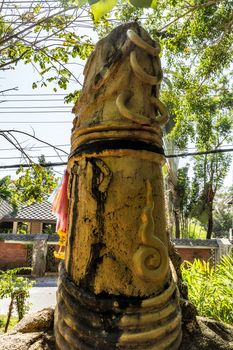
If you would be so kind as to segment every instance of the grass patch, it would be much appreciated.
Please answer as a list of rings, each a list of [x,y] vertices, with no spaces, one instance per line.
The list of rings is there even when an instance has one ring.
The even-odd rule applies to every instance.
[[[4,333],[5,326],[7,318],[7,315],[0,315],[0,333]],[[18,322],[18,318],[13,316],[12,316],[10,320],[10,322],[9,326],[8,331],[14,327]]]

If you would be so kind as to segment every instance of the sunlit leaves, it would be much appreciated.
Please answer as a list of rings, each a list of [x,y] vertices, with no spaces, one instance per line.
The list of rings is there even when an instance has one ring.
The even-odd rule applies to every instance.
[[[0,200],[7,200],[11,199],[12,195],[11,189],[12,187],[12,183],[11,178],[10,176],[6,176],[1,179],[0,180]]]
[[[17,171],[18,178],[12,182],[14,186],[13,191],[14,195],[14,199],[16,203],[25,203],[29,204],[32,202],[41,202],[46,199],[49,195],[53,191],[57,184],[57,180],[54,175],[53,170],[48,167],[47,168],[43,167],[45,160],[44,156],[39,157],[39,164],[41,165],[33,164],[29,169],[19,168]]]
[[[67,104],[73,102],[71,103],[75,103],[79,97],[81,92],[81,90],[76,90],[66,96],[64,100],[65,104],[66,102]]]
[[[217,237],[228,237],[229,233],[229,229],[232,225],[233,219],[233,212],[231,206],[228,202],[233,198],[233,186],[229,187],[231,188],[224,188],[223,191],[218,194],[215,199],[215,208],[213,217],[214,221],[214,231]]]
[[[152,3],[152,0],[129,0],[132,5],[136,7],[143,8],[147,8],[151,7]]]
[[[113,9],[116,4],[117,0],[88,0],[89,3],[94,16],[95,20],[99,20],[99,18],[105,15],[110,11]],[[148,8],[152,7],[155,8],[157,3],[157,0],[128,0],[131,5],[136,8]],[[122,3],[122,1],[118,1],[120,3]]]
[[[34,285],[34,281],[30,281],[28,278],[18,275],[21,273],[25,273],[26,270],[31,270],[31,268],[16,268],[10,270],[4,271],[0,271],[0,278],[1,282],[0,287],[0,299],[8,297],[10,298],[10,303],[7,317],[7,321],[5,327],[5,331],[6,333],[8,328],[10,319],[12,315],[13,308],[11,307],[14,305],[16,310],[15,310],[18,314],[18,320],[21,320],[28,311],[30,307],[29,306],[28,299],[30,295],[28,290]]]
[[[95,20],[97,20],[101,17],[107,13],[112,10],[112,9],[116,4],[116,0],[90,0],[88,1],[91,7]]]
[[[22,202],[24,204],[29,204],[33,202],[41,202],[48,198],[48,197],[57,185],[57,180],[52,169],[48,167],[45,168],[43,165],[45,165],[45,159],[42,155],[39,159],[39,164],[34,164],[28,169],[23,168],[19,168],[17,171],[18,178],[13,180],[10,176],[3,177],[0,181],[0,200],[6,200],[13,206],[13,210],[16,211]]]

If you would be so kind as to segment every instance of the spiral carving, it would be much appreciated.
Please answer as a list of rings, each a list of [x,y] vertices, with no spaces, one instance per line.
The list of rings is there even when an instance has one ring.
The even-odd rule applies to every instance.
[[[158,286],[164,283],[164,281],[168,273],[169,267],[168,255],[167,250],[165,246],[161,240],[154,236],[154,224],[153,213],[154,205],[153,198],[151,182],[147,179],[147,195],[146,199],[147,201],[146,206],[143,210],[141,217],[142,224],[141,225],[138,232],[140,241],[140,245],[133,257],[133,265],[134,273],[143,280],[156,282]]]

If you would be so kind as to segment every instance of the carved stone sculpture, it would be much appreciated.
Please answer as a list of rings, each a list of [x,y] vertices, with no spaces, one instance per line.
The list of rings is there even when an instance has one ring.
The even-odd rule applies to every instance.
[[[130,23],[116,28],[105,38],[98,42],[86,65],[84,72],[85,78],[82,92],[74,108],[75,117],[71,143],[71,152],[68,165],[69,177],[68,195],[69,201],[68,230],[64,264],[61,268],[55,319],[56,342],[58,350],[109,349],[135,349],[174,350],[178,349],[181,341],[181,317],[179,305],[179,294],[176,284],[176,274],[168,254],[168,242],[166,227],[163,182],[161,169],[164,160],[161,125],[167,121],[167,112],[159,97],[159,91],[162,74],[159,54],[160,48],[137,23]]]

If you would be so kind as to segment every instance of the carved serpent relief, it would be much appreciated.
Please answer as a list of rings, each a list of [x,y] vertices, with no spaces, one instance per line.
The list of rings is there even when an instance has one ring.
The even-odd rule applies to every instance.
[[[154,206],[151,183],[147,179],[147,194],[146,192],[147,200],[146,206],[142,212],[141,219],[142,223],[139,229],[138,235],[139,235],[141,244],[138,249],[134,254],[133,259],[134,273],[138,275],[141,278],[150,281],[155,282],[158,286],[162,286],[167,275],[169,266],[168,261],[168,255],[167,250],[163,242],[159,238],[155,237],[154,232],[154,223],[153,212]]]
[[[69,194],[70,198],[68,233],[64,266],[60,269],[60,284],[58,289],[55,326],[57,348],[61,350],[72,349],[132,349],[177,350],[181,341],[181,318],[179,306],[179,294],[176,284],[176,276],[168,255],[168,242],[166,228],[163,181],[161,167],[164,162],[164,156],[161,125],[167,121],[168,115],[165,107],[158,97],[162,75],[159,44],[151,39],[147,33],[136,23],[129,23],[116,28],[105,38],[98,42],[86,65],[84,72],[85,79],[82,92],[74,108],[75,117],[71,140],[71,152],[68,165],[70,176]]]

